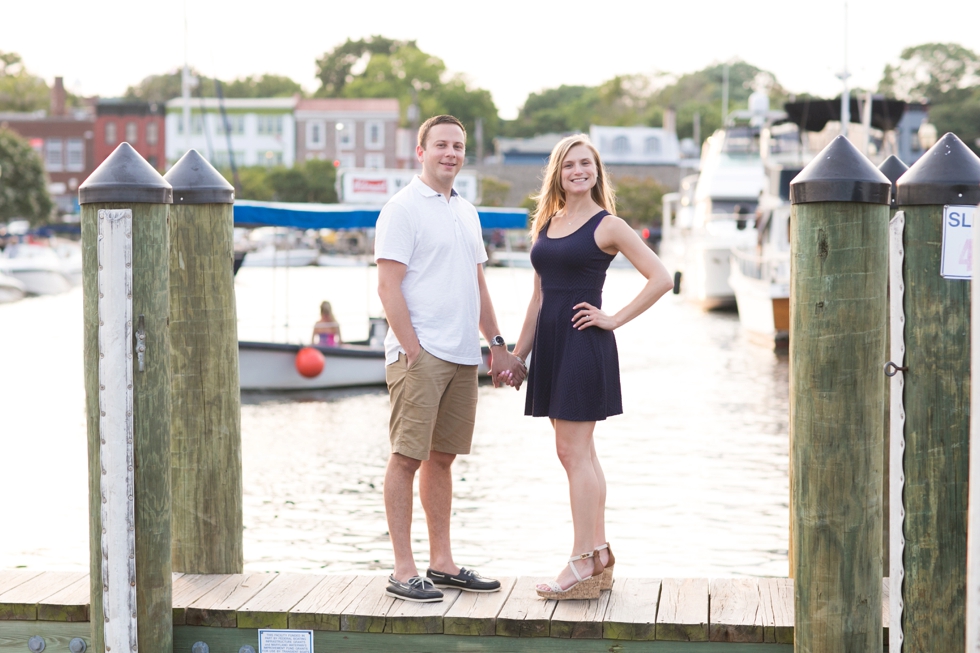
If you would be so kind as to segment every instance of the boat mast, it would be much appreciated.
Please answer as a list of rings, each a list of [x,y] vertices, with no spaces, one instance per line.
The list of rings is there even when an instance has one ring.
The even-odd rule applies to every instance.
[[[843,70],[837,77],[841,79],[843,86],[841,98],[841,129],[840,134],[846,137],[848,136],[848,128],[850,121],[850,103],[848,81],[850,74],[847,69],[848,62],[847,59],[848,35],[847,29],[848,17],[848,10],[847,1],[845,0],[844,5],[844,44],[843,48],[844,58],[844,63]]]
[[[188,63],[188,38],[187,15],[186,0],[184,0],[184,64],[181,77],[182,99],[182,116],[184,132],[185,148],[185,152],[191,149],[190,101],[191,79]]]

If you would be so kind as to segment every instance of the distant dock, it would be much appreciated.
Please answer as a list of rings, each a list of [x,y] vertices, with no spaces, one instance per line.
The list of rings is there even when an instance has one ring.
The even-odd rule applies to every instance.
[[[250,573],[225,575],[173,574],[174,652],[191,652],[196,642],[205,642],[210,653],[239,652],[245,644],[256,648],[258,628],[313,629],[316,651],[513,651],[707,653],[726,650],[743,653],[791,651],[794,636],[793,579],[783,578],[716,579],[617,579],[613,590],[592,601],[544,601],[535,595],[534,585],[546,579],[533,577],[505,578],[500,593],[477,594],[448,589],[442,603],[422,604],[399,601],[385,596],[386,576]],[[30,637],[43,637],[47,651],[68,651],[71,639],[80,638],[90,645],[89,578],[85,572],[52,572],[0,570],[0,651],[28,651]],[[888,579],[883,580],[883,622],[888,625]]]

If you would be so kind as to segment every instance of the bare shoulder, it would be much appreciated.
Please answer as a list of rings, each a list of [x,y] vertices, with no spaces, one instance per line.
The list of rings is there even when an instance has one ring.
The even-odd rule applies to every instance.
[[[603,217],[595,232],[595,237],[597,245],[602,249],[621,249],[630,238],[636,236],[636,234],[626,221],[615,215],[610,214]]]

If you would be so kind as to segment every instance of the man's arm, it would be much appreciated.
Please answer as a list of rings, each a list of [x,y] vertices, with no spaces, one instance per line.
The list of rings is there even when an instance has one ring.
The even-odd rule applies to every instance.
[[[508,351],[506,345],[490,347],[491,353],[491,365],[490,374],[494,387],[500,387],[500,382],[505,382],[518,388],[526,376],[526,371],[522,363]],[[488,343],[499,331],[492,303],[481,264],[477,268],[480,297],[480,330]],[[500,379],[499,375],[503,372],[509,372],[509,378]]]
[[[378,273],[378,292],[390,328],[394,333],[406,355],[408,367],[412,366],[420,354],[421,346],[411,321],[409,310],[402,290],[401,285],[407,272],[407,266],[402,263],[388,259],[378,259],[377,263]]]

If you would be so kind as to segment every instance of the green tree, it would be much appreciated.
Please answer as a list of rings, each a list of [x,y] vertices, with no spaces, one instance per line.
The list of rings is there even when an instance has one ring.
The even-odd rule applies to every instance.
[[[505,205],[512,183],[490,176],[484,176],[481,181],[481,186],[482,206],[501,207]]]
[[[614,182],[616,193],[617,214],[635,228],[647,226],[659,226],[662,221],[662,199],[665,189],[653,179],[625,176],[616,178]]]
[[[335,185],[336,171],[331,161],[310,160],[290,168],[282,166],[269,168],[258,166],[239,168],[240,191],[236,197],[247,200],[316,203],[337,203],[337,197]],[[229,169],[221,169],[222,174],[232,183],[232,176]]]
[[[980,55],[969,49],[954,43],[928,43],[904,49],[896,63],[887,65],[878,87],[878,91],[908,101],[929,102],[929,121],[935,125],[939,134],[952,131],[976,152],[980,153]]]
[[[49,105],[50,92],[47,83],[41,78],[29,73],[24,66],[20,55],[0,50],[0,111],[26,112],[46,109]]]
[[[223,93],[226,98],[256,98],[291,97],[297,94],[304,95],[303,90],[299,83],[286,76],[270,74],[264,74],[235,79],[223,85]]]
[[[316,61],[321,87],[315,94],[319,97],[377,98],[397,98],[402,112],[402,124],[409,127],[408,106],[417,105],[421,118],[445,113],[449,113],[459,118],[467,128],[469,151],[475,150],[475,132],[478,119],[483,121],[484,147],[490,146],[499,129],[497,110],[488,91],[470,88],[463,76],[448,74],[445,64],[441,59],[419,49],[415,41],[398,41],[379,36],[374,36],[368,39],[348,40]]]
[[[11,130],[0,127],[0,221],[8,221],[15,218],[27,219],[32,226],[44,223],[51,217],[54,206],[47,189],[47,181],[41,160],[36,153],[25,140]]]
[[[516,120],[504,124],[501,131],[508,136],[527,137],[550,132],[587,132],[591,125],[629,126],[634,125],[661,126],[665,108],[676,109],[678,137],[692,137],[695,114],[699,116],[702,139],[722,125],[721,111],[725,64],[715,64],[699,71],[675,77],[663,74],[650,76],[636,75],[617,76],[595,87],[579,86],[562,86],[529,95]],[[773,107],[779,107],[788,95],[771,74],[744,62],[738,61],[728,65],[729,110],[746,108],[749,95],[757,88],[766,87]]]
[[[244,77],[235,79],[230,82],[222,82],[223,97],[232,98],[292,97],[295,93],[303,94],[302,87],[289,77],[271,74],[263,74]],[[182,71],[178,70],[158,75],[151,75],[145,78],[137,85],[128,87],[124,95],[128,99],[162,103],[182,96]],[[191,94],[195,97],[217,97],[215,78],[202,75],[197,70],[191,69],[191,74],[198,81]]]

